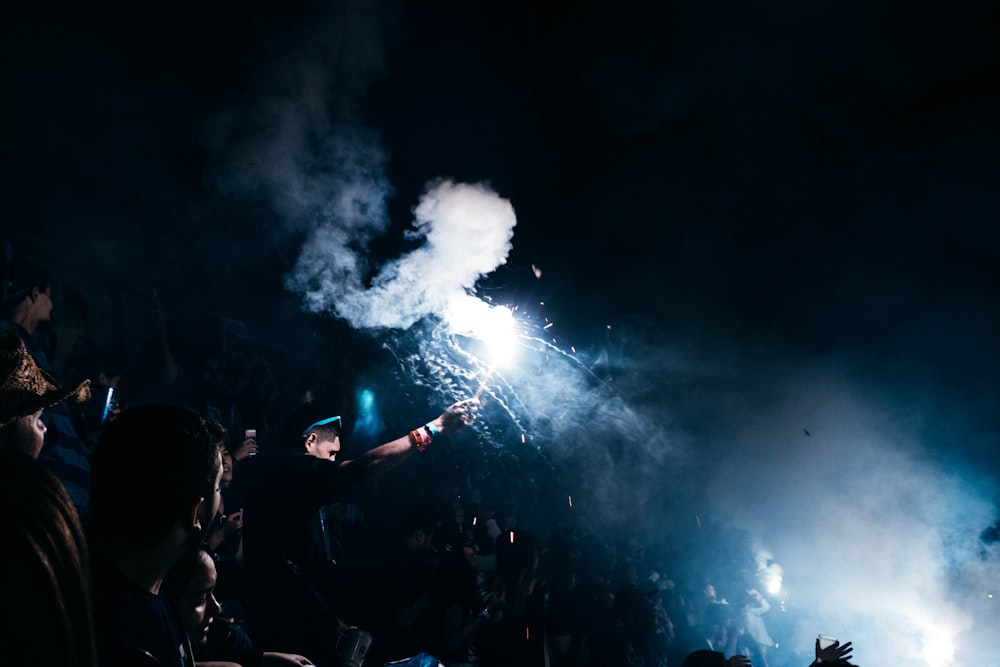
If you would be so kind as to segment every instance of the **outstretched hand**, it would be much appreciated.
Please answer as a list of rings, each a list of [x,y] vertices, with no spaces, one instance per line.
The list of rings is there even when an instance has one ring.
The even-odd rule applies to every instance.
[[[819,638],[817,638],[815,645],[816,662],[828,662],[832,663],[849,661],[852,657],[852,642],[841,645],[839,641],[835,641],[827,647],[821,648]]]
[[[436,420],[442,434],[450,434],[458,431],[473,423],[480,405],[478,398],[469,398],[455,403],[448,407],[442,415]]]

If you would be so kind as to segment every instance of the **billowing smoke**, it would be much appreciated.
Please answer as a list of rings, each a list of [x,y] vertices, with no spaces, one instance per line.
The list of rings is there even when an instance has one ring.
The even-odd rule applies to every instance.
[[[306,243],[295,268],[287,283],[290,289],[304,294],[308,308],[314,311],[331,311],[358,328],[407,328],[420,319],[433,315],[443,316],[456,300],[476,299],[470,295],[479,279],[506,262],[516,221],[513,206],[483,185],[460,184],[445,180],[432,185],[423,195],[415,211],[414,228],[409,236],[423,244],[403,256],[384,265],[368,286],[358,268],[365,264],[354,252],[360,245],[337,219],[322,222]]]

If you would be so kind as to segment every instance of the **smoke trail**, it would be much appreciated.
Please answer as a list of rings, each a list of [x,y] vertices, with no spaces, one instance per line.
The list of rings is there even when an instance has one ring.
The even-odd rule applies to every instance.
[[[414,228],[409,235],[410,239],[423,241],[422,245],[383,267],[368,288],[359,278],[357,268],[361,262],[350,250],[352,245],[335,221],[320,226],[307,242],[296,266],[287,283],[291,289],[303,292],[309,309],[316,311],[331,310],[357,328],[407,328],[420,319],[432,315],[444,316],[455,300],[476,299],[472,294],[477,280],[504,263],[510,250],[516,218],[510,202],[499,197],[483,185],[459,184],[445,180],[429,186],[415,210]]]
[[[389,224],[384,202],[394,192],[385,174],[386,157],[378,133],[361,122],[360,99],[386,68],[386,54],[396,32],[393,16],[378,2],[342,2],[325,4],[307,17],[291,21],[292,28],[272,39],[253,64],[250,84],[239,102],[219,110],[203,124],[202,142],[215,158],[205,177],[223,194],[260,203],[276,212],[280,227],[273,232],[277,243],[298,242],[306,235],[314,239],[298,263],[304,272],[324,266],[338,281],[358,288],[368,272],[364,253],[369,242],[383,233]],[[318,246],[330,255],[320,256],[314,252]]]

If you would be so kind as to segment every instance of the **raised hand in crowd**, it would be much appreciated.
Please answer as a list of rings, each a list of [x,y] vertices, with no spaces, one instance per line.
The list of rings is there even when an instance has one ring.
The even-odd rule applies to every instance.
[[[814,664],[821,663],[850,664],[849,661],[852,657],[852,641],[842,645],[836,640],[830,645],[825,647],[821,647],[821,643],[818,637],[815,643],[815,660]]]
[[[231,452],[234,460],[240,461],[250,456],[256,455],[258,453],[259,449],[255,433],[254,431],[253,437],[247,437],[237,446]]]

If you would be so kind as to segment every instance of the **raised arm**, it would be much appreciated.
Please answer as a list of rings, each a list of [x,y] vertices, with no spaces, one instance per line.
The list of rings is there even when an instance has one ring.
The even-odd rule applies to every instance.
[[[442,414],[426,424],[416,428],[406,435],[372,449],[354,459],[346,460],[340,464],[342,469],[350,473],[353,479],[370,479],[385,473],[401,463],[413,453],[424,450],[437,437],[454,433],[469,425],[474,421],[479,405],[478,399],[473,398],[457,402],[448,407]]]

